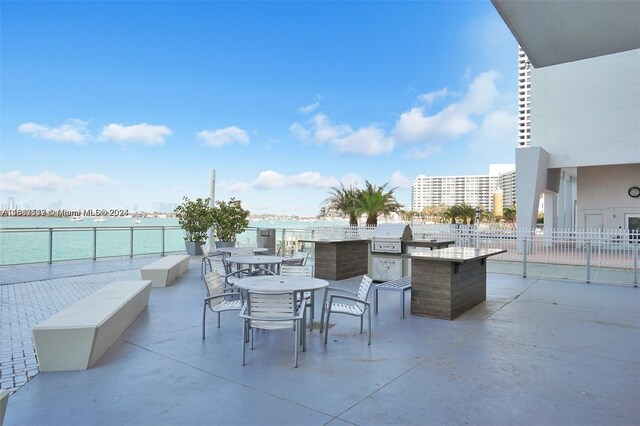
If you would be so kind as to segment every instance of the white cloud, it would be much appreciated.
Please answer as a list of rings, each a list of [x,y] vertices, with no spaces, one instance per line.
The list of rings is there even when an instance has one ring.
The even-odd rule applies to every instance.
[[[430,105],[437,99],[446,97],[448,94],[448,90],[447,88],[443,88],[443,89],[433,92],[426,93],[418,96],[418,99],[428,105]]]
[[[396,123],[394,134],[398,140],[408,142],[427,142],[444,139],[451,140],[473,132],[478,126],[473,118],[490,112],[499,96],[495,83],[499,76],[496,72],[490,71],[479,75],[470,83],[467,91],[459,101],[451,104],[435,114],[431,115],[426,114],[424,107],[415,107],[401,115]],[[442,90],[420,96],[423,101],[434,100],[441,96]]]
[[[438,145],[426,145],[425,147],[421,148],[414,149],[406,153],[404,157],[414,159],[426,159],[437,155],[442,153],[442,147]]]
[[[354,131],[350,125],[342,124],[335,125],[331,123],[328,117],[322,113],[319,113],[307,121],[308,128],[299,123],[295,123],[290,126],[290,130],[299,140],[320,144],[328,144],[342,154],[361,154],[369,156],[384,154],[392,152],[395,144],[393,138],[389,137],[384,130],[377,126],[373,125],[362,127]]]
[[[307,171],[297,174],[287,175],[271,170],[266,170],[259,173],[254,182],[231,182],[225,181],[218,184],[221,188],[234,192],[242,192],[250,189],[265,190],[271,190],[289,188],[328,188],[339,185],[341,181],[346,186],[353,184],[357,185],[359,178],[357,175],[349,174],[341,179],[329,176],[325,176],[318,172],[311,171]]]
[[[78,175],[72,178],[65,178],[55,173],[46,171],[34,176],[23,175],[20,171],[9,171],[0,175],[0,188],[1,192],[22,193],[27,192],[31,190],[47,192],[58,191],[68,191],[78,186],[83,185],[103,186],[117,183],[116,181],[102,174],[91,173]]]
[[[235,126],[231,126],[225,128],[213,130],[204,130],[198,133],[197,138],[202,141],[207,145],[213,147],[219,147],[236,143],[245,145],[249,143],[250,138],[248,132]]]
[[[320,105],[319,102],[315,102],[315,103],[305,106],[299,108],[299,112],[305,115],[307,115],[314,111],[318,109]]]
[[[513,112],[505,110],[497,110],[491,112],[485,116],[478,130],[474,135],[468,147],[478,150],[484,150],[495,144],[503,144],[507,143],[512,145],[517,136],[517,115]]]
[[[163,125],[152,125],[147,123],[143,123],[135,125],[127,126],[113,123],[103,127],[99,140],[118,143],[127,144],[162,145],[165,141],[165,137],[172,134],[172,130]]]
[[[28,134],[34,137],[59,142],[76,144],[81,145],[85,143],[90,137],[87,127],[87,122],[77,119],[69,119],[63,124],[57,127],[50,127],[46,125],[31,122],[22,124],[18,126],[18,132]]]
[[[397,170],[392,173],[390,181],[390,187],[406,188],[410,188],[412,184],[411,180],[406,176],[399,170]]]

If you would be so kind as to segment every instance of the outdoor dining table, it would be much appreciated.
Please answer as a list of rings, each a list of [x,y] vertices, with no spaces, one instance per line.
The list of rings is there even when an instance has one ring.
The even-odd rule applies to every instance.
[[[279,270],[284,258],[280,256],[260,255],[239,255],[237,256],[231,256],[227,258],[227,262],[236,264],[236,270],[242,269],[242,265],[246,265],[253,270],[251,271],[257,270],[260,266],[264,266],[279,275]]]
[[[286,276],[274,275],[262,275],[258,276],[253,276],[240,279],[234,283],[234,286],[243,290],[280,293],[285,292],[291,292],[295,294],[296,300],[302,300],[304,292],[309,292],[317,290],[325,289],[323,304],[327,297],[327,289],[330,283],[326,280],[310,277]]]
[[[235,256],[241,253],[245,253],[250,247],[221,247],[216,249],[217,252],[222,253],[223,257]],[[252,250],[254,254],[268,253],[269,249],[267,248],[253,247]]]

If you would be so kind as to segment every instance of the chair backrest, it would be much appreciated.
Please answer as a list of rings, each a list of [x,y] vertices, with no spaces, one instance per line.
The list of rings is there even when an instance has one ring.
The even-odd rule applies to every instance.
[[[251,326],[255,328],[268,329],[280,329],[291,328],[293,325],[293,321],[275,321],[284,318],[292,318],[296,312],[296,305],[294,296],[292,292],[282,293],[267,293],[248,290],[246,299],[247,307],[247,313],[251,316],[260,318],[251,320]]]
[[[309,253],[305,252],[295,252],[293,253],[292,253],[291,257],[287,258],[286,257],[282,264],[296,265],[305,266],[309,255]]]
[[[357,291],[357,295],[358,299],[363,300],[367,300],[368,295],[372,285],[373,281],[368,275],[364,275],[359,286]],[[365,305],[361,303],[355,304],[360,307],[364,311]]]
[[[222,293],[224,284],[220,276],[215,270],[211,272],[206,274],[204,278],[208,298],[209,297],[218,295]],[[220,302],[222,299],[215,299],[210,302],[210,304],[214,305]]]
[[[231,263],[225,258],[227,257],[223,257],[222,260],[223,265],[225,272],[226,276],[227,275],[233,272],[233,268]]]
[[[313,268],[311,265],[307,266],[295,265],[283,264],[280,269],[280,275],[285,276],[309,277],[313,277]]]
[[[200,244],[200,246],[202,254],[203,259],[207,258],[209,253],[209,251],[207,248],[206,244],[202,243],[204,244]]]

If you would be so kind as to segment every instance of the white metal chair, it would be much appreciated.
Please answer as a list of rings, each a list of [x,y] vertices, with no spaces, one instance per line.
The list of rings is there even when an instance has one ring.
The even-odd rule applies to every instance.
[[[220,328],[220,313],[230,311],[240,311],[242,307],[242,295],[237,289],[231,288],[224,288],[222,280],[220,276],[217,272],[213,271],[205,275],[205,285],[207,292],[207,296],[204,300],[202,328],[202,338],[205,339],[205,325],[207,308],[218,315],[218,328]]]
[[[329,323],[330,313],[346,314],[360,317],[360,332],[363,333],[363,317],[366,311],[368,315],[369,346],[371,343],[371,315],[370,304],[367,300],[368,295],[372,285],[373,280],[369,276],[364,275],[356,293],[347,292],[346,290],[341,290],[340,293],[350,293],[354,295],[340,294],[331,294],[328,301],[323,306],[321,318],[321,323],[324,319],[326,310],[326,322],[324,322],[324,343],[326,346],[328,339]],[[333,302],[339,299],[355,302],[353,304],[337,303]]]
[[[284,276],[313,277],[313,266],[309,265],[308,266],[292,265],[283,264],[280,269],[280,275]],[[315,291],[310,291],[308,292],[304,292],[303,298],[304,298],[306,305],[309,309],[309,326],[311,331],[313,324],[315,305]]]
[[[309,254],[308,252],[293,252],[290,257],[285,257],[282,264],[285,265],[293,265],[304,266],[306,265]]]
[[[211,262],[211,257],[222,257],[216,253],[210,253],[209,250],[205,244],[200,244],[202,254],[201,267],[201,279],[207,274],[207,265],[210,273],[214,270]]]
[[[306,350],[305,317],[305,304],[296,302],[295,294],[291,292],[283,293],[269,293],[250,290],[246,292],[246,299],[239,316],[244,319],[242,365],[246,364],[246,344],[249,339],[252,350],[254,346],[253,329],[278,330],[286,329],[293,330],[295,335],[294,344],[295,367],[298,368],[298,352],[299,340],[302,339],[303,351]]]
[[[228,262],[226,258],[222,258],[222,261],[225,272],[225,286],[233,286],[235,282],[239,279],[249,276],[251,272],[250,268],[245,268],[237,270],[234,270],[233,265],[229,262]]]

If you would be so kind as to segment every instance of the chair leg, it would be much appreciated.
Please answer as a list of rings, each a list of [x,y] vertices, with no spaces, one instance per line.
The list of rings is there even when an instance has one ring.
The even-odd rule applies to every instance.
[[[310,313],[309,318],[310,316],[309,326],[309,330],[312,331],[313,327],[314,314],[315,308],[315,291],[312,291],[311,293],[309,309]]]
[[[202,331],[202,338],[204,341],[205,337],[205,324],[206,316],[207,302],[204,303],[203,312]]]
[[[295,337],[294,340],[294,350],[295,368],[299,367],[298,366],[298,354],[299,334],[299,329],[294,330],[294,332]],[[296,322],[293,323],[296,324]],[[294,327],[295,329],[295,324]]]
[[[369,309],[367,309],[368,315],[368,324],[369,340],[368,344],[371,345],[371,336],[372,332],[371,325],[371,310]]]
[[[246,365],[245,364],[246,358],[246,353],[247,333],[247,327],[246,320],[245,318],[243,326],[242,347],[242,366]]]
[[[363,331],[363,320],[364,312],[361,316],[360,314],[360,332],[362,335]]]
[[[328,337],[329,324],[330,310],[327,310],[326,320],[325,324],[325,328],[324,333],[325,333],[324,338],[324,344],[327,345]]]
[[[217,312],[217,325],[219,329],[220,327],[220,312]]]

